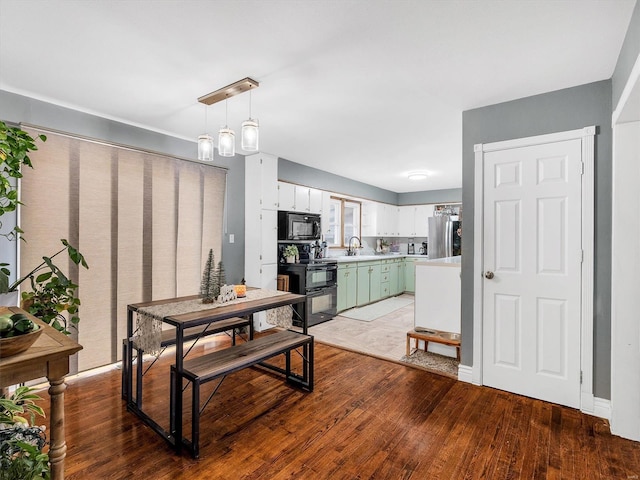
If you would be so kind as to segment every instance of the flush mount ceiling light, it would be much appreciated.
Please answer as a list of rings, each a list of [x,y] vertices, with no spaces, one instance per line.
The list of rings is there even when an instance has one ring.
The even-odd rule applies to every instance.
[[[227,102],[228,98],[250,90],[259,86],[259,82],[247,77],[225,87],[198,98],[198,102],[210,105],[224,100]],[[242,137],[241,146],[243,150],[250,151],[258,151],[259,128],[259,124],[257,120],[251,118],[251,97],[250,104],[249,119],[242,123]],[[228,127],[228,108],[226,105],[226,115],[225,126],[219,130],[218,141],[218,151],[221,156],[235,156],[235,132]]]
[[[417,181],[426,179],[427,178],[427,174],[423,172],[410,172],[408,175],[408,179],[413,181]]]

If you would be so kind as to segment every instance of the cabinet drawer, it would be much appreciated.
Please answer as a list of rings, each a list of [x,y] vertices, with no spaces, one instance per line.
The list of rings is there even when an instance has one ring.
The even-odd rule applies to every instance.
[[[385,283],[386,281],[388,284],[389,280],[389,272],[385,272],[387,273],[382,273],[381,278],[381,285]]]
[[[390,295],[390,285],[388,281],[386,282],[382,282],[381,285],[381,296],[382,298],[387,297]]]
[[[384,273],[389,272],[391,267],[391,265],[387,264],[382,264],[381,268],[381,272]]]

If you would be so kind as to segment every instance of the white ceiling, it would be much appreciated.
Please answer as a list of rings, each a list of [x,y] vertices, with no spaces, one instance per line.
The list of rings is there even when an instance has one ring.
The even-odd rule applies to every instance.
[[[514,99],[611,78],[636,0],[311,0],[120,1],[0,0],[0,88],[191,140],[205,131],[205,108],[196,98],[249,75],[262,85],[252,93],[254,115],[261,123],[261,151],[396,192],[418,191],[461,187],[462,156],[462,111]],[[244,94],[228,100],[229,124],[235,130],[248,115],[249,95]],[[213,134],[225,121],[225,104],[208,107],[208,131]],[[408,171],[427,171],[429,179],[415,182],[405,179]]]

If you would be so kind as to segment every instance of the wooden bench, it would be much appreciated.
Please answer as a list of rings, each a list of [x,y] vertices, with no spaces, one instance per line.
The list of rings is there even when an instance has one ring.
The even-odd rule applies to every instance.
[[[192,386],[192,425],[191,440],[182,439],[183,444],[190,450],[194,458],[199,458],[199,432],[200,416],[226,376],[232,373],[258,364],[284,374],[287,382],[310,392],[313,391],[314,351],[313,336],[308,335],[288,330],[286,330],[264,336],[260,338],[184,361],[182,372],[178,373],[174,364],[171,368],[171,377],[172,385],[177,379],[178,385],[182,385],[182,379],[188,380]],[[213,391],[202,407],[200,407],[200,385],[220,378],[219,384]],[[292,372],[291,363],[291,352],[303,346],[302,361],[303,371],[301,375]],[[285,355],[285,369],[263,363],[264,361],[281,354]],[[175,401],[172,394],[171,400],[171,412]]]
[[[406,352],[406,356],[409,357],[411,353],[411,340],[415,339],[415,349],[418,349],[419,340],[425,341],[425,352],[427,351],[428,343],[432,342],[446,345],[456,347],[456,357],[459,362],[460,360],[460,334],[443,331],[432,329],[422,329],[418,330],[412,330],[407,333]]]
[[[247,318],[233,317],[228,319],[196,327],[189,328],[184,331],[184,341],[198,340],[202,337],[219,333],[231,331],[232,345],[236,345],[236,331],[242,328],[249,327],[251,332],[251,320]],[[142,384],[141,380],[144,375],[155,362],[155,360],[150,364],[144,372],[142,366],[142,357],[144,353],[134,340],[130,341],[124,338],[122,349],[122,366],[123,370],[122,381],[122,398],[126,398],[126,390],[125,379],[133,372],[127,372],[127,358],[129,346],[137,352],[136,403],[140,407],[141,405],[141,388]],[[176,344],[176,339],[175,328],[162,330],[160,347],[164,350],[169,346]]]

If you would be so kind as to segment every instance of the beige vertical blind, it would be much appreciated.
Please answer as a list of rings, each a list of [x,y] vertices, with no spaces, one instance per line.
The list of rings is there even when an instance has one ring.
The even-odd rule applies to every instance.
[[[121,342],[126,335],[126,304],[198,293],[201,274],[209,249],[213,249],[217,264],[221,257],[226,170],[220,168],[55,133],[45,132],[48,138],[31,157],[35,169],[26,169],[21,186],[22,202],[20,225],[28,241],[21,244],[20,269],[23,274],[61,248],[60,239],[65,237],[84,254],[90,269],[78,268],[61,255],[59,263],[80,286],[79,295],[81,302],[78,340],[85,347],[79,354],[79,371],[110,363],[119,359]],[[30,131],[34,135],[42,132]]]

